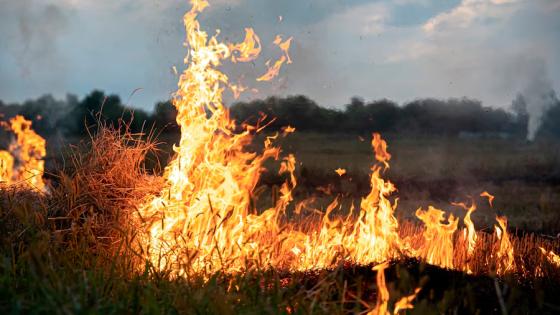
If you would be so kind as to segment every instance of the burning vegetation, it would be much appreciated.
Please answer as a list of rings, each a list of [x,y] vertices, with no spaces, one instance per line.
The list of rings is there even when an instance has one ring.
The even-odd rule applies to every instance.
[[[476,202],[454,204],[465,211],[461,218],[433,206],[415,211],[419,223],[396,219],[395,211],[398,206],[397,187],[383,177],[392,158],[386,141],[377,132],[372,135],[371,146],[375,159],[371,167],[369,192],[358,205],[345,209],[336,196],[325,210],[314,209],[311,216],[301,209],[313,208],[312,200],[294,202],[293,191],[297,186],[295,154],[285,154],[275,143],[278,138],[288,136],[296,130],[288,125],[283,131],[266,137],[261,152],[250,152],[247,147],[264,127],[235,123],[222,101],[222,94],[227,86],[237,95],[248,88],[232,84],[219,67],[226,59],[234,63],[256,61],[261,51],[261,41],[253,29],[247,28],[243,43],[225,43],[201,30],[198,17],[209,4],[204,0],[191,0],[192,9],[183,16],[189,50],[174,100],[181,139],[173,149],[176,154],[159,177],[144,170],[144,161],[156,148],[155,144],[125,130],[115,130],[102,125],[87,147],[74,148],[69,154],[71,166],[55,176],[50,184],[43,181],[45,141],[32,130],[30,122],[19,115],[4,125],[16,135],[7,151],[0,151],[0,187],[7,211],[1,214],[5,221],[16,215],[19,223],[10,225],[26,231],[25,224],[32,226],[41,245],[28,246],[14,230],[3,239],[4,248],[20,244],[13,257],[31,256],[31,267],[44,274],[38,257],[74,254],[84,250],[92,256],[71,256],[85,269],[98,269],[146,284],[147,279],[186,286],[208,288],[208,283],[220,283],[215,294],[240,298],[251,285],[261,294],[284,291],[298,297],[276,302],[274,313],[307,313],[318,302],[322,311],[328,309],[327,297],[337,301],[341,312],[362,312],[370,314],[397,314],[414,309],[414,301],[421,298],[436,301],[435,292],[426,289],[426,280],[417,281],[402,291],[387,286],[385,272],[403,263],[415,271],[438,267],[439,277],[475,277],[499,279],[510,277],[516,281],[536,281],[547,278],[560,283],[559,241],[528,235],[511,235],[505,217],[497,216],[493,232],[477,230],[471,218],[477,207]],[[278,160],[280,167],[276,172],[285,178],[269,207],[257,208],[257,186],[269,160]],[[269,81],[278,76],[283,65],[292,63],[289,52],[292,39],[278,35],[273,42],[282,53],[278,61],[266,61],[267,71],[257,81]],[[26,190],[36,192],[36,213],[32,214],[21,193]],[[507,312],[500,283],[495,282],[498,303],[503,313]],[[368,285],[361,289],[362,282],[347,278],[366,275]],[[481,195],[493,206],[494,196],[484,191]],[[409,277],[397,269],[390,278]],[[340,168],[333,171],[342,177],[347,170]],[[372,290],[373,270],[377,285]],[[428,306],[423,301],[419,308],[424,311]],[[328,291],[331,285],[343,288]]]

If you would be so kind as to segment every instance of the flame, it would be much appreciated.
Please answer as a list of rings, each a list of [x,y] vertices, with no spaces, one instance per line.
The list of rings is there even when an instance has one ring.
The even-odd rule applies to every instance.
[[[426,226],[423,236],[425,241],[418,251],[418,255],[428,263],[446,268],[453,268],[454,249],[453,244],[453,235],[457,229],[458,221],[452,214],[449,215],[447,224],[444,223],[445,219],[445,212],[430,206],[427,211],[420,209],[416,210],[416,215]]]
[[[344,176],[342,175],[346,174],[347,171],[346,170],[342,168],[339,168],[335,170],[335,174],[336,173],[340,176]]]
[[[387,261],[385,263],[375,266],[373,270],[377,271],[376,280],[377,288],[378,292],[377,293],[377,301],[376,305],[374,309],[367,313],[369,315],[383,315],[390,314],[388,311],[388,303],[390,295],[386,285],[385,276],[384,272],[388,265]]]
[[[292,60],[289,54],[289,50],[293,39],[293,37],[290,37],[284,41],[281,35],[277,35],[273,43],[280,48],[287,60],[287,64],[291,64]]]
[[[292,127],[288,125],[288,126],[282,128],[283,134],[284,136],[288,136],[287,135],[295,132],[296,130],[296,128],[294,127]]]
[[[233,95],[236,100],[240,98],[241,94],[247,90],[249,88],[241,84],[231,84],[229,85],[231,92],[232,90]]]
[[[9,146],[9,151],[0,151],[0,182],[10,185],[14,184],[27,186],[40,191],[45,191],[45,184],[42,178],[44,171],[44,163],[43,159],[46,155],[46,141],[31,128],[32,122],[25,119],[23,116],[18,115],[11,119],[8,125],[10,129],[16,136]]]
[[[514,269],[514,250],[507,231],[507,218],[498,216],[495,218],[499,225],[495,225],[495,232],[497,240],[496,249],[496,274],[501,275],[506,274]]]
[[[417,209],[416,216],[426,225],[421,232],[401,238],[398,221],[395,216],[398,200],[392,197],[397,187],[380,175],[389,168],[390,155],[387,143],[378,133],[373,134],[371,144],[375,158],[371,171],[369,194],[362,199],[355,215],[353,206],[345,217],[337,213],[341,206],[337,197],[323,211],[312,209],[311,198],[292,206],[296,185],[296,157],[290,154],[281,158],[281,150],[274,145],[279,133],[265,137],[263,150],[259,153],[248,151],[247,147],[253,140],[253,134],[264,127],[244,125],[242,130],[230,119],[228,109],[222,104],[222,92],[229,86],[228,77],[218,69],[224,60],[237,62],[255,58],[258,40],[252,29],[248,29],[244,44],[227,44],[201,30],[197,17],[208,5],[207,0],[191,0],[192,8],[185,14],[184,21],[189,52],[184,62],[188,65],[180,77],[173,102],[178,114],[176,119],[181,131],[179,143],[174,148],[175,156],[164,171],[165,186],[159,194],[147,197],[139,207],[138,216],[143,233],[139,238],[139,245],[144,258],[156,268],[178,276],[187,276],[193,273],[207,275],[217,272],[235,273],[253,269],[270,267],[293,271],[304,271],[332,267],[340,263],[369,264],[405,257],[413,257],[444,268],[454,268],[472,273],[469,260],[454,259],[457,253],[467,253],[467,258],[475,257],[478,239],[471,215],[476,209],[474,203],[465,210],[463,235],[466,242],[454,242],[459,219],[431,206],[427,210]],[[265,167],[263,163],[270,159],[280,160],[279,176],[285,177],[284,184],[272,190],[272,203],[266,209],[255,209],[256,186]],[[497,218],[495,248],[492,252],[497,274],[514,271],[513,248],[507,232],[506,218]],[[322,215],[308,225],[290,221],[285,214],[291,206],[298,216],[305,209]],[[289,61],[288,51],[292,38],[284,41],[278,36],[275,42],[283,51],[279,68],[265,75],[265,79],[271,79],[277,75],[281,65]],[[395,308],[396,312],[409,307],[414,295],[398,301]],[[378,303],[379,314],[387,312],[387,298]],[[296,130],[288,125],[282,132],[284,136]],[[339,175],[346,170],[336,169]],[[377,277],[384,277],[382,270]]]
[[[465,240],[467,245],[466,248],[466,259],[469,260],[471,259],[474,253],[476,244],[478,238],[474,224],[471,218],[472,213],[476,211],[476,205],[473,201],[469,208],[465,203],[453,203],[453,205],[459,206],[468,211],[467,212],[463,220],[465,227],[463,230],[463,240]],[[467,261],[464,267],[465,271],[470,274],[473,273]]]
[[[238,44],[229,44],[228,47],[231,53],[231,59],[233,63],[240,62],[249,62],[254,60],[260,55],[261,49],[261,45],[259,37],[257,36],[252,28],[245,28],[246,36],[243,42]]]
[[[385,274],[385,270],[388,266],[387,262],[374,266],[373,270],[377,271],[376,280],[377,287],[378,291],[377,296],[377,300],[375,308],[369,311],[366,315],[389,315],[388,306],[390,295],[386,285]],[[413,309],[414,307],[411,302],[415,299],[419,292],[420,292],[421,288],[416,288],[413,294],[403,297],[396,302],[394,307],[393,314],[396,315],[400,312],[407,309]]]
[[[267,72],[258,78],[257,77],[257,81],[270,81],[279,75],[279,73],[283,65],[286,61],[287,60],[286,56],[281,56],[279,60],[277,60],[271,67],[271,59],[266,62],[267,69],[268,68]]]
[[[545,256],[550,263],[559,268],[560,268],[560,256],[552,251],[553,250],[547,251],[542,247],[539,247],[539,248],[543,255],[545,255]]]
[[[279,73],[284,63],[291,64],[292,62],[291,58],[289,54],[289,51],[293,37],[288,38],[287,40],[283,41],[282,36],[277,35],[273,43],[280,48],[283,54],[278,60],[271,65],[271,60],[269,60],[265,63],[268,69],[266,73],[258,78],[257,77],[257,81],[270,81],[279,75]]]
[[[485,197],[488,198],[489,205],[492,207],[493,207],[493,201],[495,197],[486,191],[485,191],[480,194],[481,197]]]
[[[9,184],[12,182],[14,163],[14,159],[12,155],[8,151],[0,150],[0,184]]]
[[[381,139],[381,135],[378,133],[374,133],[372,141],[372,145],[374,146],[375,156],[376,159],[380,162],[384,164],[385,168],[389,168],[389,166],[388,162],[391,158],[391,155],[388,153],[387,148],[387,144],[385,140]]]

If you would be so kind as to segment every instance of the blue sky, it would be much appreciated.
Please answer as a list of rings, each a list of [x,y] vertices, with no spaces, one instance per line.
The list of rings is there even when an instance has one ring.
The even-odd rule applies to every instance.
[[[560,0],[554,0],[213,0],[211,6],[201,17],[203,27],[210,32],[220,28],[222,38],[240,41],[245,27],[253,27],[261,38],[264,48],[263,56],[253,64],[238,66],[225,64],[223,68],[233,82],[242,79],[245,84],[258,89],[260,93],[246,93],[245,99],[260,98],[272,95],[306,94],[324,106],[343,106],[354,95],[367,99],[389,98],[402,103],[420,97],[473,97],[495,107],[507,107],[517,93],[530,93],[537,81],[558,91],[560,84]],[[48,92],[60,98],[70,92],[82,96],[95,88],[120,95],[128,104],[150,110],[155,101],[167,99],[176,88],[177,78],[171,69],[175,65],[180,71],[184,54],[182,16],[189,6],[186,0],[0,0],[0,99],[10,102],[32,98]],[[271,43],[277,33],[295,37],[291,53],[294,62],[283,69],[279,78],[270,83],[257,83],[254,79],[265,71],[264,60],[278,56]],[[131,92],[140,89],[130,98]]]

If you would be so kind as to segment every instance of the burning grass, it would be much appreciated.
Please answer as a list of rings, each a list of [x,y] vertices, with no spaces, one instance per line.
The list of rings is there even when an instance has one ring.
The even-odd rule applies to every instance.
[[[217,272],[210,274],[192,274],[187,278],[173,276],[173,269],[163,269],[149,262],[139,263],[145,257],[136,246],[138,225],[131,219],[145,197],[158,192],[163,185],[161,177],[146,173],[143,162],[147,154],[154,149],[154,141],[143,141],[140,136],[101,126],[91,140],[71,149],[67,156],[68,165],[48,184],[48,194],[27,188],[15,187],[2,190],[2,260],[0,276],[0,289],[3,297],[0,308],[6,311],[75,313],[80,312],[109,313],[135,312],[154,313],[259,313],[290,314],[352,313],[374,311],[378,305],[379,278],[372,265],[361,265],[344,261],[322,270],[299,272],[247,265],[244,273]],[[409,297],[420,287],[417,297],[410,299],[415,308],[406,312],[413,314],[494,312],[504,309],[509,313],[555,313],[555,297],[560,281],[560,270],[539,249],[558,250],[558,241],[540,238],[531,234],[511,235],[515,266],[541,266],[537,268],[517,269],[498,278],[487,272],[487,261],[495,253],[496,235],[478,231],[475,251],[479,254],[470,260],[473,276],[462,270],[454,271],[437,268],[418,261],[404,258],[398,259],[385,270],[388,296],[381,301],[391,312],[401,298]],[[424,227],[412,222],[400,222],[398,235],[403,239],[409,238],[413,247],[421,247]],[[453,263],[458,266],[467,254],[462,233],[455,233],[450,240],[454,245]],[[318,228],[318,220],[308,219],[306,231]]]
[[[371,143],[376,161],[371,168],[370,190],[357,207],[352,206],[345,216],[337,215],[340,204],[336,196],[324,211],[310,202],[294,203],[296,157],[292,154],[283,155],[274,142],[280,135],[266,136],[262,152],[249,152],[247,148],[261,127],[235,124],[221,100],[229,78],[217,68],[223,60],[254,60],[261,42],[250,28],[242,44],[228,45],[202,31],[197,17],[209,4],[203,0],[191,0],[192,8],[184,17],[189,47],[188,67],[181,76],[175,100],[181,134],[174,156],[161,176],[149,174],[144,167],[146,156],[156,148],[153,140],[101,125],[89,142],[71,149],[67,158],[69,166],[63,168],[43,190],[34,186],[8,185],[2,187],[2,223],[7,232],[2,239],[3,256],[2,279],[10,305],[36,304],[34,298],[63,313],[91,310],[95,312],[122,312],[125,307],[135,307],[134,312],[156,312],[345,313],[394,314],[413,308],[412,301],[418,300],[419,310],[444,312],[485,309],[453,294],[474,294],[470,291],[445,282],[449,277],[483,282],[482,288],[488,290],[487,280],[492,279],[490,290],[495,291],[497,309],[504,313],[514,309],[504,298],[512,296],[499,281],[543,283],[548,289],[560,283],[557,261],[558,240],[547,240],[528,235],[517,237],[509,232],[506,218],[497,216],[493,232],[477,232],[470,216],[476,209],[475,202],[457,205],[465,209],[465,215],[458,217],[431,206],[415,212],[422,225],[399,222],[394,214],[397,207],[396,186],[383,177],[392,157],[382,136],[374,133]],[[266,160],[280,160],[278,174],[285,179],[267,208],[256,208],[257,189]],[[405,278],[404,290],[396,290],[386,283],[385,271],[392,264],[422,271],[414,277],[400,271],[392,278],[396,283]],[[265,75],[267,81],[277,75],[282,64],[291,62],[287,51],[291,41],[278,38],[274,42],[284,54]],[[553,308],[545,294],[545,302],[530,299],[526,306],[546,311]],[[316,220],[301,212],[304,207],[320,214]],[[430,279],[435,274],[436,280],[420,280],[424,270]],[[302,217],[287,217],[289,211]],[[482,193],[491,202],[494,196]],[[376,271],[374,286],[372,271]]]

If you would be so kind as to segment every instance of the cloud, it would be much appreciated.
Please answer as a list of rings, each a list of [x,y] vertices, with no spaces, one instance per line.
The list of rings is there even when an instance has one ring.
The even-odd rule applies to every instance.
[[[263,42],[263,56],[253,64],[231,66],[226,63],[222,69],[235,81],[242,76],[245,83],[260,90],[259,98],[274,94],[306,94],[324,105],[342,105],[354,94],[368,99],[388,97],[400,102],[419,97],[477,97],[488,105],[507,106],[519,91],[523,91],[531,80],[529,75],[539,63],[546,69],[552,87],[557,88],[560,81],[560,43],[556,40],[560,32],[560,6],[557,0],[455,0],[451,1],[419,0],[282,0],[212,0],[210,9],[201,15],[201,26],[211,34],[221,28],[220,40],[241,41],[244,27],[253,27]],[[19,100],[50,92],[60,96],[67,92],[83,95],[95,88],[122,95],[126,102],[128,95],[137,88],[143,88],[129,103],[149,109],[155,101],[167,98],[176,88],[177,78],[171,73],[171,67],[183,68],[182,62],[185,52],[182,16],[189,8],[187,0],[35,0],[13,1],[0,0],[0,97],[6,101]],[[271,43],[277,33],[294,37],[291,53],[294,63],[283,68],[279,79],[269,84],[256,84],[254,78],[265,71],[264,61],[277,58],[280,51]],[[19,19],[25,20],[28,28],[20,29]],[[55,9],[50,13],[46,13],[49,4]]]
[[[459,5],[449,12],[445,12],[437,15],[425,23],[423,27],[424,31],[431,33],[437,31],[446,31],[466,28],[470,26],[476,21],[481,21],[490,18],[500,18],[507,14],[511,14],[511,11],[516,9],[510,5],[520,2],[519,0],[463,0]]]

